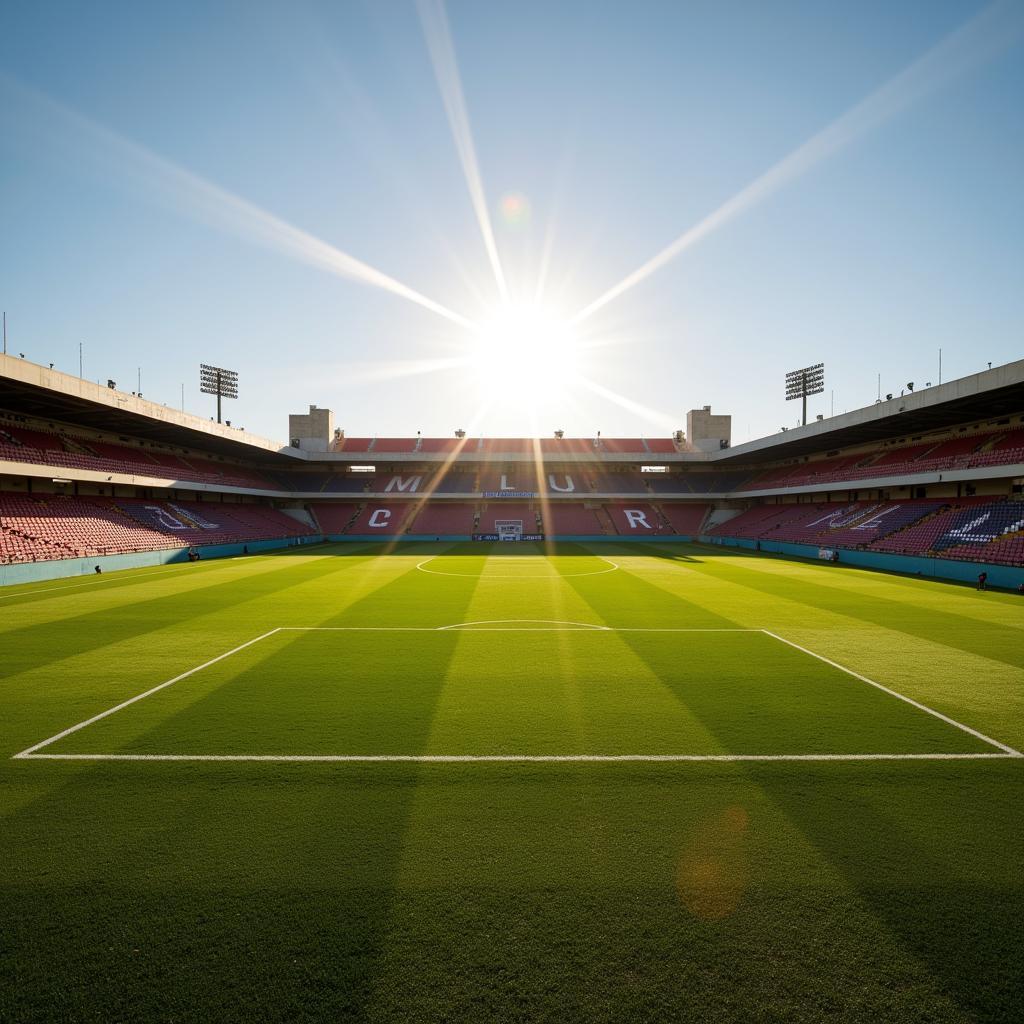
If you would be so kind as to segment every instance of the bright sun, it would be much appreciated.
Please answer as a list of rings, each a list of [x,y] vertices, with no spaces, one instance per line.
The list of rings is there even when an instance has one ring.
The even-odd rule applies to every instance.
[[[478,377],[482,393],[488,396],[517,395],[519,404],[536,407],[563,394],[578,373],[578,344],[575,330],[567,319],[539,306],[527,304],[508,304],[494,310],[482,321],[475,338],[471,358]]]

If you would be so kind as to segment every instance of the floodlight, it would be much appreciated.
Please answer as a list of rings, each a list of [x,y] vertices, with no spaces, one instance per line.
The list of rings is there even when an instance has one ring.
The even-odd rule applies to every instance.
[[[801,399],[803,404],[802,413],[802,424],[806,426],[806,403],[808,395],[823,393],[824,389],[824,363],[819,363],[811,366],[789,372],[785,375],[786,393],[786,400]]]
[[[215,395],[217,399],[217,422],[221,424],[221,402],[222,398],[238,399],[238,372],[206,364],[200,364],[200,392]]]

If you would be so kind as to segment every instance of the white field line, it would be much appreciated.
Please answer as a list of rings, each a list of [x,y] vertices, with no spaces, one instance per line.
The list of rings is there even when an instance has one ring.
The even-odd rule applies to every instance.
[[[12,756],[16,759],[37,756],[35,752],[119,711],[239,652],[278,632],[274,629],[244,643],[189,670],[153,687],[60,732]]]
[[[186,755],[164,754],[45,754],[37,752],[54,743],[280,632],[440,632],[481,624],[470,622],[434,627],[313,627],[287,626],[277,627],[54,735],[14,755],[12,759],[168,761],[393,762],[578,762],[657,761],[699,762],[704,761],[846,761],[895,760],[963,760],[1024,757],[1020,752],[889,688],[765,629],[735,627],[731,628],[614,627],[596,624],[572,623],[567,631],[590,633],[761,633],[798,650],[919,709],[999,749],[1001,753],[866,754],[780,754],[776,755],[738,754],[702,755],[697,754],[563,755]],[[473,632],[551,632],[551,626],[504,629],[486,626]],[[557,623],[562,620],[484,620],[510,623],[536,621]]]
[[[587,754],[559,755],[299,755],[227,754],[78,754],[40,753],[16,755],[23,758],[57,760],[120,761],[276,762],[381,763],[403,762],[424,763],[483,763],[700,762],[834,762],[944,760],[995,760],[1012,759],[1021,755],[1002,753],[977,752],[973,753],[857,754],[730,754],[711,755],[689,754],[635,754],[613,755]]]
[[[415,568],[424,573],[436,575],[475,579],[482,582],[510,579],[516,580],[533,579],[562,579],[606,574],[620,569],[619,565],[613,561],[600,555],[592,556],[609,564],[609,569],[572,573],[559,573],[554,571],[543,574],[482,574],[450,572],[443,572],[423,567],[441,555],[435,555],[418,563]],[[515,560],[530,558],[536,558],[541,560],[544,556],[516,556]]]
[[[443,626],[425,627],[381,627],[359,626],[325,627],[287,626],[278,627],[275,632],[295,631],[304,632],[328,631],[335,632],[439,632],[456,630],[470,626],[477,626],[487,622],[499,623],[504,622],[549,622],[554,623],[565,622],[572,628],[561,630],[544,627],[481,628],[472,632],[545,632],[558,631],[638,633],[765,633],[764,629],[736,627],[729,628],[717,627],[696,627],[686,628],[664,627],[613,627],[599,624],[577,623],[560,620],[504,619],[451,624]]]
[[[762,630],[765,634],[785,644],[833,667],[894,697],[982,741],[1003,751],[1009,756],[1020,757],[1024,756],[1021,752],[986,735],[924,704],[904,695],[806,648],[782,637],[768,630]]]
[[[550,626],[565,626],[570,627],[569,631],[586,630],[595,631],[609,631],[609,626],[589,623],[583,623],[567,620],[525,619],[503,619],[499,620],[479,620],[453,624],[437,627],[437,631],[449,631],[480,626],[493,626],[502,623],[544,623]],[[549,629],[532,629],[528,630],[517,627],[509,631],[552,631]]]

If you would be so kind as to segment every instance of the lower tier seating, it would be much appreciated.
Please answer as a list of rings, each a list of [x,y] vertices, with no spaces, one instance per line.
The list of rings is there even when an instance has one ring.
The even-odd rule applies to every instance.
[[[899,554],[929,556],[1012,565],[1024,565],[1024,502],[986,497],[899,501],[755,506],[707,531],[710,535],[747,539],[783,541],[838,548],[859,548]]]
[[[15,562],[126,553],[216,543],[230,543],[310,535],[314,530],[276,509],[260,504],[198,503],[131,500],[109,498],[48,495],[0,494],[0,562]]]

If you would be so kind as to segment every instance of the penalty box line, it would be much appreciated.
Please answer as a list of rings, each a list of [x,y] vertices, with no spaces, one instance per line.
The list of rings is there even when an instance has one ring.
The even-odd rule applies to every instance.
[[[919,702],[767,629],[736,627],[621,627],[556,620],[485,620],[431,627],[304,627],[288,626],[276,627],[170,679],[146,690],[13,755],[11,759],[102,760],[341,762],[498,762],[739,761],[859,761],[882,760],[964,760],[1024,757],[1021,752]],[[760,633],[818,660],[924,712],[998,749],[1002,753],[856,754],[703,755],[693,754],[647,755],[212,755],[138,754],[73,754],[39,753],[42,749],[143,700],[280,632],[432,632],[455,631],[468,627],[467,632],[553,632],[568,631],[593,633]],[[511,629],[490,626],[491,622],[547,622],[545,626],[516,626]]]

